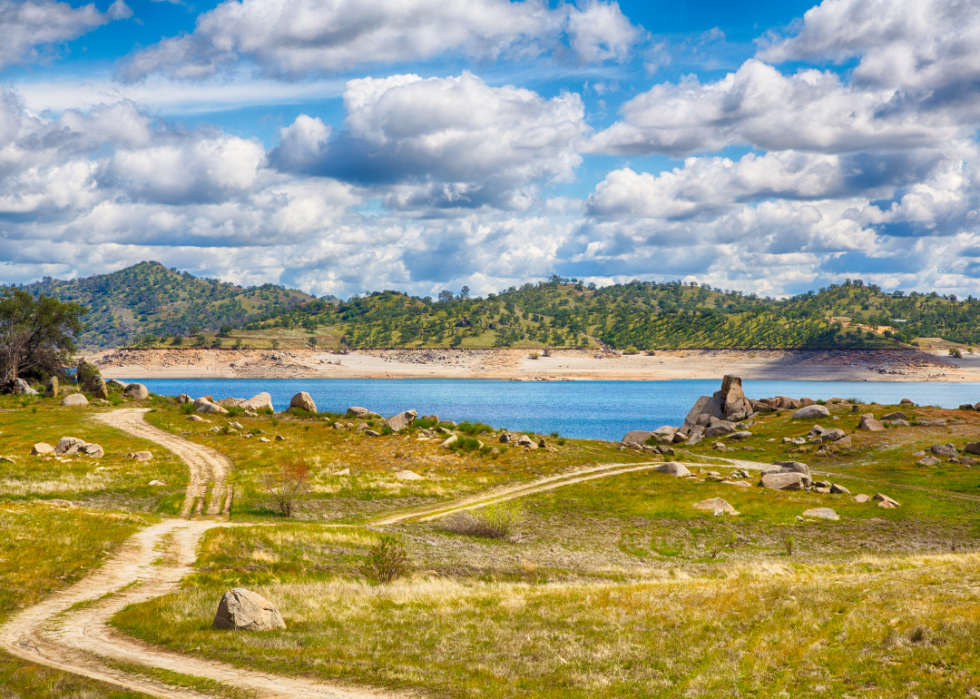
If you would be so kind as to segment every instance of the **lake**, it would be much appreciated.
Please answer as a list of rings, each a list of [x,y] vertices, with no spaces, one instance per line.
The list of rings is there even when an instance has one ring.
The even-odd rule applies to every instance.
[[[247,398],[264,391],[271,393],[276,410],[285,410],[295,392],[308,391],[321,411],[342,412],[351,406],[362,406],[388,416],[414,407],[421,415],[437,414],[442,419],[485,422],[495,427],[546,434],[557,432],[566,437],[617,440],[632,429],[652,429],[664,424],[680,425],[698,396],[709,395],[720,388],[720,380],[520,382],[500,380],[448,379],[139,379],[125,379],[145,384],[151,392],[160,394]],[[857,398],[866,403],[896,404],[905,396],[918,404],[955,408],[961,404],[980,402],[980,383],[785,381],[745,381],[743,387],[748,397],[756,399],[778,395],[815,399]]]

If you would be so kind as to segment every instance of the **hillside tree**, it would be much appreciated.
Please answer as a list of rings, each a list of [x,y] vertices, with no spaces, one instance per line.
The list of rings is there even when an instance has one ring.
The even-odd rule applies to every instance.
[[[64,375],[66,367],[70,365],[76,349],[75,338],[83,329],[82,317],[89,310],[76,302],[67,302],[42,294],[36,297],[20,289],[8,287],[0,291],[0,375],[5,385],[11,386],[20,378],[42,379],[52,375]]]

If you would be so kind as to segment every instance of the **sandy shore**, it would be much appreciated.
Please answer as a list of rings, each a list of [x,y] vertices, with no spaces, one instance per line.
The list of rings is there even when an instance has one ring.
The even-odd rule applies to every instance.
[[[961,361],[925,351],[783,351],[667,350],[652,354],[625,355],[579,350],[554,350],[550,356],[534,359],[528,350],[374,350],[337,354],[307,350],[220,350],[168,349],[164,350],[112,350],[88,357],[99,365],[104,376],[120,378],[483,378],[521,380],[635,380],[718,379],[731,372],[747,379],[874,381],[980,381],[980,355],[965,355]]]

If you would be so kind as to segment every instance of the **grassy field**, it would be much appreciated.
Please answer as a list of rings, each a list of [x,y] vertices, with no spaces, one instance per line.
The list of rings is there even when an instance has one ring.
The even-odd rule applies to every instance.
[[[188,422],[184,409],[161,397],[147,401],[149,423],[225,453],[235,464],[234,528],[211,529],[203,540],[195,570],[178,592],[124,609],[113,621],[124,633],[180,652],[271,672],[410,690],[432,697],[932,697],[980,694],[980,596],[980,465],[944,461],[932,467],[917,466],[914,452],[949,442],[959,447],[980,439],[980,413],[921,408],[904,409],[914,425],[873,433],[856,430],[860,413],[881,417],[897,406],[830,404],[830,418],[796,421],[788,410],[754,419],[745,440],[711,439],[693,447],[676,444],[673,458],[618,448],[617,444],[544,436],[546,448],[533,451],[498,443],[498,426],[469,426],[458,434],[483,442],[469,453],[446,450],[419,425],[403,433],[369,437],[357,425],[381,431],[383,424],[326,414],[207,415],[208,422]],[[147,446],[86,419],[103,405],[72,411],[42,400],[6,398],[0,420],[5,449],[21,458],[5,463],[0,508],[0,585],[4,614],[69,584],[153,516],[130,511],[170,512],[167,496],[137,495],[151,477],[179,485],[177,474],[159,475],[169,462],[157,447],[149,465],[121,458],[108,475],[112,498],[84,488],[14,490],[21,481],[74,483],[92,470],[83,456],[65,463],[23,456],[35,441],[56,442],[63,432],[105,445],[107,456]],[[370,521],[605,463],[636,464],[668,458],[689,462],[692,479],[640,470],[536,492],[506,504],[514,522],[501,539],[466,534],[453,517],[378,527]],[[247,587],[275,601],[287,624],[286,631],[237,634],[210,629],[217,599],[230,587]],[[852,495],[775,491],[729,483],[737,468],[784,459],[806,461],[817,479],[845,486]],[[14,696],[108,696],[59,674],[0,659],[0,686],[18,687]],[[292,519],[277,513],[263,480],[285,463],[309,467],[311,491]],[[391,584],[377,584],[364,568],[382,535],[394,534],[408,557],[407,572]],[[817,445],[782,441],[806,435],[814,424],[844,429],[851,443],[817,452]],[[740,514],[719,516],[693,506],[715,496],[728,501]],[[894,510],[855,501],[852,496],[882,492],[902,504]],[[813,507],[831,507],[841,519],[826,521],[801,516]],[[62,508],[38,500],[57,496],[101,508]],[[33,672],[43,678],[39,694],[27,687]],[[34,560],[44,561],[36,577],[22,571]],[[408,469],[423,478],[402,481],[396,474]],[[31,533],[50,532],[53,548]]]

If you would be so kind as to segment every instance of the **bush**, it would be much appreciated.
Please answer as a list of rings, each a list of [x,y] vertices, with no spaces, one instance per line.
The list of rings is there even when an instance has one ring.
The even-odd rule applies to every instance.
[[[532,352],[529,356],[530,359],[535,360],[539,359],[541,355],[537,352]]]
[[[450,449],[454,452],[459,453],[457,452],[469,453],[480,448],[480,442],[476,438],[470,437],[459,437],[450,444]]]
[[[521,506],[514,502],[508,502],[488,505],[475,511],[469,511],[457,513],[447,518],[443,527],[448,531],[465,535],[507,540],[514,540],[516,534],[515,529],[523,521],[523,512]]]
[[[959,348],[951,347],[948,352],[949,356],[956,358],[962,358],[962,353]]]
[[[489,425],[482,423],[476,423],[462,422],[457,427],[458,431],[465,434],[471,435],[494,432],[494,429]]]
[[[195,413],[195,406],[191,403],[187,403],[180,406],[180,410],[182,414],[189,415]]]
[[[386,584],[397,578],[402,576],[407,572],[409,565],[408,554],[403,544],[395,537],[391,535],[382,535],[377,543],[372,547],[362,568],[362,572],[368,577],[373,579],[382,584]]]
[[[273,497],[281,513],[286,517],[291,517],[298,503],[309,491],[310,476],[308,467],[301,463],[282,464],[277,471],[263,473],[263,483],[266,489]]]

